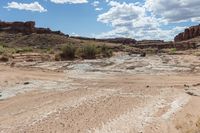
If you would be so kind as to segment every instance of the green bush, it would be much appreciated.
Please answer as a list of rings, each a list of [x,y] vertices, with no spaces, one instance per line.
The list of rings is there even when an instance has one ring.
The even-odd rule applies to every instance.
[[[145,48],[143,52],[142,50],[142,53],[150,54],[151,55],[157,54],[159,51],[157,48],[146,48],[146,50]]]
[[[74,59],[75,57],[76,49],[73,45],[69,44],[71,45],[67,45],[63,46],[62,50],[61,48],[62,52],[60,55],[62,59]]]
[[[7,45],[1,42],[0,41],[0,46],[3,46],[5,49],[7,46]]]
[[[177,49],[175,48],[171,48],[170,51],[171,55],[172,54],[176,53]]]
[[[61,61],[61,58],[60,54],[55,54],[54,60],[57,61]]]
[[[14,51],[17,53],[20,53],[33,52],[33,49],[30,47],[26,47],[22,48],[18,48]]]
[[[3,54],[5,52],[5,48],[1,45],[0,46],[0,54]]]
[[[55,60],[71,60],[75,58],[75,57],[79,58],[88,59],[94,59],[98,56],[99,57],[111,57],[112,55],[112,50],[108,47],[105,45],[97,47],[94,45],[89,44],[80,46],[81,47],[76,47],[72,44],[67,44],[69,45],[64,45],[61,49],[61,54],[60,52],[59,57],[57,54]]]
[[[75,55],[80,58],[83,57],[83,49],[84,48],[80,47],[76,49]]]
[[[50,54],[54,54],[54,49],[49,49],[48,52]]]
[[[96,46],[94,45],[85,45],[82,50],[82,57],[86,59],[92,59],[96,58],[97,50]]]
[[[103,57],[111,57],[113,54],[112,50],[110,49],[105,45],[104,44],[101,48],[100,54],[101,53]]]

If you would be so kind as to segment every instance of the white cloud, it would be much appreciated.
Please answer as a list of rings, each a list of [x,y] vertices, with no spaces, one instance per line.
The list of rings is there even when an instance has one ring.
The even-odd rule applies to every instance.
[[[197,18],[199,18],[200,16],[199,11],[200,13],[200,0],[146,0],[145,5],[145,6],[149,12],[150,11],[155,15],[164,19],[168,22],[178,22],[191,20]]]
[[[195,14],[197,13],[193,13],[193,17],[187,15],[181,14],[185,17],[181,17],[181,15],[176,18],[175,16],[180,12],[182,11],[177,11],[178,13],[171,12],[168,8],[174,6],[174,8],[180,6],[177,6],[177,2],[173,0],[146,0],[145,4],[139,3],[138,2],[134,3],[124,3],[126,2],[120,3],[115,1],[109,0],[105,0],[107,1],[110,8],[108,11],[98,16],[97,21],[104,23],[113,28],[111,31],[105,32],[99,35],[97,35],[98,38],[102,38],[107,37],[107,38],[114,37],[129,37],[134,38],[139,40],[144,39],[155,39],[172,40],[176,34],[177,34],[182,31],[186,27],[178,27],[171,25],[171,26],[168,25],[172,22],[183,20],[188,20],[188,18],[193,21],[195,21],[200,20],[200,17],[196,17]],[[178,1],[182,1],[182,5],[185,6],[189,5],[188,0],[180,0]],[[198,2],[200,0],[194,0],[193,2],[190,2],[190,5],[194,4],[194,1]],[[165,14],[162,10],[170,12]],[[163,4],[161,5],[159,4],[160,2],[158,1],[162,1],[161,3]],[[167,26],[169,26],[168,28],[163,28]],[[166,3],[162,3],[164,1]],[[157,4],[159,5],[158,7]]]
[[[99,7],[100,2],[99,1],[95,1],[92,3],[91,4],[95,9],[96,11],[100,11],[104,9]]]
[[[91,4],[95,7],[99,7],[97,6],[101,3],[99,1],[95,1]]]
[[[110,23],[113,25],[111,26],[124,25],[129,25],[127,24],[133,25],[132,20],[138,19],[140,17],[144,17],[145,15],[145,9],[141,7],[137,6],[136,6],[133,4],[127,4],[125,3],[121,4],[116,2],[112,2],[112,1],[108,4],[112,7],[107,12],[100,15],[99,15],[97,20],[104,23]]]
[[[144,7],[134,3],[126,4],[128,3],[121,3],[123,4],[116,2],[112,1],[108,3],[111,7],[108,11],[104,13],[99,15],[97,20],[100,22],[104,23],[109,24],[113,27],[113,30],[106,33],[102,33],[99,37],[124,37],[130,37],[138,39],[146,38],[148,36],[144,36],[144,32],[142,31],[145,31],[145,34],[149,34],[148,37],[151,33],[155,32],[156,34],[156,30],[159,30],[159,21],[155,18],[146,14],[146,11]],[[154,37],[155,39],[155,35],[153,35]]]
[[[81,35],[78,34],[73,32],[72,34],[71,32],[71,36],[77,36],[77,37]]]
[[[7,3],[9,4],[5,7],[4,8],[12,9],[25,10],[30,11],[41,12],[45,12],[48,10],[46,9],[37,2],[29,3],[24,3],[10,2],[12,3]]]
[[[98,8],[95,8],[96,11],[100,11],[104,9],[102,8],[96,7]]]
[[[63,4],[67,3],[72,4],[77,4],[88,3],[88,1],[86,0],[49,0],[52,2],[58,4]]]
[[[172,39],[176,35],[185,29],[187,27],[176,27],[168,30],[164,30],[160,28],[148,30],[145,30],[141,28],[139,29],[131,30],[127,27],[116,27],[116,28],[110,31],[101,33],[101,34],[95,36],[95,37],[100,38],[112,38],[119,37],[132,38],[140,40],[148,39],[153,40],[151,39],[162,40],[166,40],[168,41]]]

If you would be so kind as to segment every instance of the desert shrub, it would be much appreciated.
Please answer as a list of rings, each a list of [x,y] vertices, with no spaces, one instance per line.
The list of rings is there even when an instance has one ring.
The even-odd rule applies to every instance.
[[[83,45],[77,46],[79,47],[72,45],[74,44],[67,44],[69,45],[65,45],[60,49],[61,51],[61,53],[57,55],[55,55],[55,59],[56,61],[63,60],[71,60],[75,58],[90,59],[95,59],[97,57],[111,57],[113,53],[111,49],[105,45],[97,47],[97,46],[91,44]]]
[[[3,46],[5,48],[8,46],[4,43],[0,42],[0,46]]]
[[[145,52],[146,53],[152,55],[152,54],[156,54],[160,51],[156,48],[149,48],[145,49],[143,53]]]
[[[111,49],[109,49],[109,47],[105,45],[97,47],[95,45],[87,44],[89,45],[84,45],[83,47],[76,49],[76,55],[77,57],[81,57],[85,59],[94,59],[98,56],[99,57],[111,57],[113,53]]]
[[[5,48],[1,45],[0,46],[0,54],[3,54],[5,52]]]
[[[18,48],[16,49],[16,53],[20,53],[33,52],[33,49],[30,47],[26,47],[22,48]]]
[[[176,53],[177,49],[175,48],[171,48],[170,50],[170,54],[172,54]]]
[[[55,54],[54,60],[57,61],[61,61],[61,58],[60,54]]]
[[[60,55],[62,59],[74,59],[75,57],[76,48],[71,44],[67,45],[66,45],[62,47],[61,51],[62,51]]]
[[[9,61],[9,56],[5,54],[4,53],[1,57],[0,55],[0,60],[1,62],[5,62]]]
[[[113,55],[113,51],[112,50],[107,47],[109,46],[103,45],[101,48],[100,54],[101,53],[103,57],[111,57]]]
[[[82,57],[86,59],[92,59],[96,58],[97,51],[97,47],[94,45],[85,45],[82,49]]]
[[[47,52],[50,54],[54,54],[54,49],[51,49]]]
[[[80,47],[76,49],[75,55],[80,58],[83,56],[83,48]]]

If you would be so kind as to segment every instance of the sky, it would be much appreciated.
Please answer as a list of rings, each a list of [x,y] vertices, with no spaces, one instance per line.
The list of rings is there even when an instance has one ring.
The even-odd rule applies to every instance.
[[[149,39],[173,40],[174,36],[180,32],[184,31],[185,28],[190,26],[200,24],[200,0],[0,0],[0,21],[35,21],[37,27],[44,27],[49,28],[53,30],[59,30],[67,34],[77,36],[93,37],[98,38],[107,38],[122,37],[133,38],[138,40]]]

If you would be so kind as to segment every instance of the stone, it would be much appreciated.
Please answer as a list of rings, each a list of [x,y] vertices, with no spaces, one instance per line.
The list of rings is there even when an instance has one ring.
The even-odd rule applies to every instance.
[[[24,85],[26,85],[30,84],[30,82],[24,82]]]

